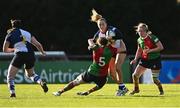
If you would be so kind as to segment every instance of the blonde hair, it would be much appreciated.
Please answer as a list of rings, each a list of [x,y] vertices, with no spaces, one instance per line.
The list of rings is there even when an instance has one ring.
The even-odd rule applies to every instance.
[[[101,19],[104,20],[106,20],[101,16],[103,15],[98,14],[95,9],[91,9],[93,10],[90,12],[92,12],[91,19],[92,22],[96,22],[97,24],[97,21]]]
[[[149,29],[148,25],[144,23],[140,22],[142,23],[140,23],[136,26],[134,26],[136,32],[140,31],[139,30],[139,28],[143,28],[144,30],[144,32],[145,30],[147,34],[151,35],[152,33]]]

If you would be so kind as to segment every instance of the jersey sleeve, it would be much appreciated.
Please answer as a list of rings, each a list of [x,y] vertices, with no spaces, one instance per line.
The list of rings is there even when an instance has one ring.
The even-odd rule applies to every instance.
[[[115,36],[112,37],[113,40],[119,40],[123,39],[123,36],[121,32],[119,32],[121,31],[116,28],[112,28],[115,29],[113,31],[115,32]]]
[[[98,31],[94,34],[93,39],[93,40],[95,44],[98,38],[99,32],[101,31]]]
[[[160,42],[159,41],[159,39],[154,35],[152,35],[150,36],[154,43]]]
[[[11,34],[7,34],[5,38],[5,41],[7,41],[11,43],[12,39],[11,38]]]

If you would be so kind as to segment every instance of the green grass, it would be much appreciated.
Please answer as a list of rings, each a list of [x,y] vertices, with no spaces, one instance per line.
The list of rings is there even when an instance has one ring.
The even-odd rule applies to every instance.
[[[79,91],[84,91],[94,86],[93,84],[87,84],[81,85],[65,93],[58,97],[52,96],[52,92],[56,91],[59,88],[61,88],[65,85],[61,84],[49,84],[49,92],[45,94],[42,91],[40,86],[36,84],[16,84],[16,92],[17,98],[15,99],[10,99],[9,96],[9,92],[6,84],[0,84],[0,107],[42,107],[40,108],[47,107],[80,107],[84,108],[87,107],[99,108],[106,107],[180,107],[180,84],[165,84],[163,85],[165,93],[164,97],[158,95],[159,93],[155,85],[151,84],[141,84],[140,87],[140,93],[133,96],[129,96],[128,93],[126,96],[120,97],[115,96],[115,90],[117,89],[117,85],[115,84],[107,84],[100,90],[91,94],[92,95],[86,96],[78,96],[75,94]],[[132,90],[133,86],[132,84],[127,84],[126,86],[131,90]]]

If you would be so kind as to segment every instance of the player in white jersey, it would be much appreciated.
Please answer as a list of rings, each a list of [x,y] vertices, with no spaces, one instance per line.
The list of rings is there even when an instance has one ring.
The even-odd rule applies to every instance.
[[[15,85],[14,83],[15,77],[19,69],[24,65],[26,76],[32,80],[32,81],[37,83],[40,84],[46,94],[47,90],[48,92],[48,88],[46,82],[40,78],[37,74],[35,74],[34,70],[35,56],[34,51],[32,47],[33,44],[42,54],[44,56],[46,55],[45,51],[44,51],[42,46],[41,43],[38,42],[34,36],[31,36],[31,33],[20,28],[21,26],[21,20],[11,20],[11,22],[12,28],[7,31],[7,33],[6,37],[4,41],[3,48],[3,52],[8,53],[14,52],[15,55],[12,60],[10,64],[8,69],[7,80],[8,85],[10,92],[10,97],[16,97],[15,90]]]
[[[116,57],[112,57],[110,62],[109,69],[111,71],[109,71],[112,78],[114,80],[118,83],[118,90],[116,94],[117,96],[121,96],[125,95],[128,91],[128,90],[123,82],[122,69],[122,64],[123,64],[126,57],[126,48],[125,44],[123,40],[122,33],[116,28],[108,25],[105,18],[104,18],[93,9],[92,12],[91,21],[96,22],[99,29],[97,33],[94,36],[94,40],[95,40],[99,37],[106,37],[109,41],[109,42],[113,47],[117,48],[118,52],[121,52],[117,54]]]

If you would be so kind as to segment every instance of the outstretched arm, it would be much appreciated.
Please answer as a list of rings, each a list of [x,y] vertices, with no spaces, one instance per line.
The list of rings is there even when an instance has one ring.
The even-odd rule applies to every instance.
[[[133,60],[129,63],[132,64],[136,63],[139,58],[140,58],[143,51],[139,46],[138,44],[138,46],[134,60]]]
[[[46,54],[43,48],[43,47],[40,42],[39,43],[33,35],[31,38],[31,42],[42,54],[43,55],[45,56]]]

